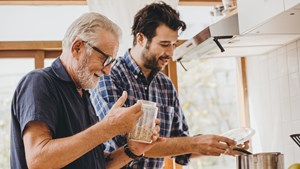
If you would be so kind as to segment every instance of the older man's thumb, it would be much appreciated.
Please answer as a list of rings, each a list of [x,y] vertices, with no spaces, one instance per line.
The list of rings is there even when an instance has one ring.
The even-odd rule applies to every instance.
[[[121,107],[125,102],[127,98],[127,92],[125,91],[123,91],[122,95],[113,106],[114,107]]]

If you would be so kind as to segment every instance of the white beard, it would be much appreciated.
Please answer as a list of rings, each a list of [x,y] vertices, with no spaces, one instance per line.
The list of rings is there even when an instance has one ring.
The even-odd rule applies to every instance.
[[[99,78],[95,76],[88,70],[87,61],[88,61],[87,56],[83,61],[79,63],[78,68],[76,71],[77,76],[79,84],[80,85],[82,89],[87,90],[94,88],[98,84]]]

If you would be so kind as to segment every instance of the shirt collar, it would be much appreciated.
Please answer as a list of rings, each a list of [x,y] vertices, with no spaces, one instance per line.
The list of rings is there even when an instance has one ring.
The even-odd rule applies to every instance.
[[[124,58],[125,62],[131,72],[136,76],[144,76],[144,75],[141,69],[140,68],[133,59],[132,56],[131,57],[129,50],[130,52],[130,49],[125,53]],[[153,79],[154,77],[158,72],[157,71],[153,72],[155,71],[151,71],[149,78],[149,79]]]
[[[132,58],[129,51],[131,50],[129,48],[125,54],[124,59],[126,64],[131,72],[133,72],[134,75],[143,75],[143,74],[140,68]]]
[[[64,81],[71,82],[69,81],[73,81],[72,80],[67,72],[60,59],[61,58],[57,58],[52,64],[51,67],[56,76],[60,79]]]

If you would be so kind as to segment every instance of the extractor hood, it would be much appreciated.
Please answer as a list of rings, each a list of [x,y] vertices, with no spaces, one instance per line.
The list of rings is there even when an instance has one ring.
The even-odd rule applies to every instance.
[[[297,39],[300,38],[300,3],[294,7],[280,14],[254,29],[246,34],[241,35],[239,31],[238,14],[237,10],[234,10],[215,23],[205,28],[192,38],[188,40],[176,48],[174,53],[173,60],[176,61],[187,61],[201,57],[203,58],[210,57],[233,57],[250,56],[263,54],[280,47]]]

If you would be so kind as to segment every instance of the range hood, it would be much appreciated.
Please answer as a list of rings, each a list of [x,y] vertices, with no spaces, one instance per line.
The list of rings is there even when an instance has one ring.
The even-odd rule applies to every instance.
[[[261,25],[245,34],[241,35],[239,31],[238,14],[236,9],[231,12],[215,23],[205,28],[196,35],[179,46],[175,49],[173,59],[175,61],[189,61],[200,57],[204,58],[211,57],[233,57],[250,56],[263,54],[280,47],[297,39],[300,38],[300,3],[294,7],[285,11]]]

